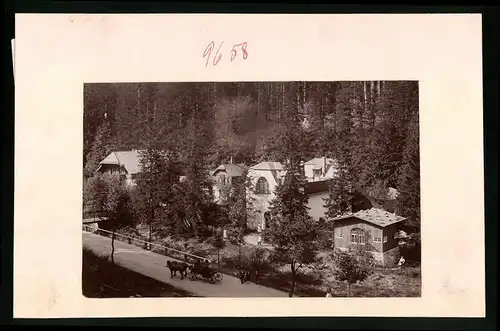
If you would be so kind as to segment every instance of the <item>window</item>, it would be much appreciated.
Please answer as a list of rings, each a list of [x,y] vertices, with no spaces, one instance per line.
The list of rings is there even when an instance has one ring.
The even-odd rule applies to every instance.
[[[387,236],[384,236],[383,238],[383,242],[386,243],[388,241]]]
[[[374,241],[377,242],[382,242],[382,238],[380,237],[374,237]]]
[[[355,228],[351,230],[351,243],[358,244],[365,244],[365,232],[363,229],[357,228]]]
[[[259,194],[270,194],[269,184],[267,180],[263,177],[260,177],[257,182],[256,187],[256,193]]]

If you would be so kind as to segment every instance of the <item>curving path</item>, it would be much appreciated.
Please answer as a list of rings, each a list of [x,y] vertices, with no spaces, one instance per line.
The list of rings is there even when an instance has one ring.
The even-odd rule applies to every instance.
[[[170,276],[170,271],[165,267],[167,259],[172,259],[156,253],[145,250],[134,245],[115,240],[115,252],[114,259],[116,263],[126,268],[165,283],[185,290],[203,297],[288,297],[288,293],[253,283],[241,284],[240,279],[236,277],[225,274],[223,280],[219,283],[211,284],[203,280],[198,280],[192,281],[186,278],[182,281],[179,276],[172,278]],[[83,246],[101,256],[109,256],[111,249],[111,239],[88,232],[83,232]]]

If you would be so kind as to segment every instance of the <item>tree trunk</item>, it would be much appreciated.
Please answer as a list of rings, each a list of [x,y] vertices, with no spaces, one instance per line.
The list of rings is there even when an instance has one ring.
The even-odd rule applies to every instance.
[[[293,297],[295,289],[296,283],[296,272],[295,265],[293,262],[291,265],[291,286],[289,292],[289,297]]]
[[[295,289],[295,275],[292,275],[292,281],[289,293],[289,297],[293,297]]]
[[[239,249],[238,256],[239,266],[241,269],[241,258],[242,252],[241,243],[239,243],[238,246],[238,251]]]
[[[348,280],[347,285],[347,292],[346,296],[349,297],[350,293],[350,284]]]
[[[219,268],[220,266],[220,249],[217,249],[217,264]]]
[[[114,252],[115,248],[114,244],[115,236],[115,231],[113,228],[112,235],[112,239],[111,244],[112,248],[111,255],[111,260],[113,264],[114,262]]]
[[[149,229],[149,250],[153,249],[152,248],[151,244],[152,240],[152,225],[150,222]]]
[[[367,83],[365,80],[363,83],[363,97],[364,111],[366,114],[367,110]]]

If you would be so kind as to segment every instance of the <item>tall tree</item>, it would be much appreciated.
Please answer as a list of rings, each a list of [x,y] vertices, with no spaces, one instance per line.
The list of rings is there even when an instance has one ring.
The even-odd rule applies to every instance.
[[[180,176],[180,170],[176,160],[176,155],[172,152],[154,149],[139,150],[139,162],[141,170],[136,182],[137,183],[135,199],[138,212],[147,223],[149,230],[149,240],[151,241],[155,226],[162,224],[165,227],[171,232],[174,226],[171,222],[176,219],[175,217],[179,207],[175,198],[178,193]]]
[[[105,222],[105,227],[111,230],[112,236],[111,247],[112,245],[111,259],[114,264],[114,254],[115,248],[114,244],[115,242],[116,232],[120,229],[132,226],[134,225],[134,218],[128,189],[127,189],[117,174],[106,177],[108,186],[107,209],[108,218]]]
[[[228,238],[231,243],[238,245],[239,251],[239,260],[241,265],[241,246],[244,242],[243,239],[247,226],[248,218],[252,216],[254,210],[255,198],[247,193],[253,191],[253,186],[250,175],[248,177],[248,169],[245,169],[240,178],[238,178],[232,187],[226,199],[225,203],[228,207],[229,213],[229,225],[227,228]]]
[[[212,183],[208,176],[207,165],[208,156],[212,147],[213,137],[213,95],[211,87],[203,84],[195,83],[193,87],[189,90],[188,112],[190,116],[190,120],[185,132],[186,142],[185,156],[186,160],[186,177],[187,190],[185,195],[186,201],[186,220],[193,232],[195,236],[199,236],[199,228],[203,226],[202,216],[204,207],[212,200],[211,192],[212,188]]]
[[[101,219],[101,226],[106,229],[112,232],[111,251],[110,258],[114,264],[114,253],[115,249],[114,244],[116,231],[122,228],[133,225],[134,219],[128,191],[118,175],[103,174],[97,174],[86,181],[84,192],[84,200],[94,208],[106,216]]]
[[[397,210],[398,214],[409,218],[412,224],[418,227],[420,223],[420,173],[419,150],[419,141],[418,114],[415,114],[412,118],[409,126],[406,143],[403,155],[403,165],[399,176],[398,187],[399,195],[397,199]]]
[[[95,175],[91,177],[84,181],[83,194],[83,206],[84,212],[88,212],[96,216],[101,215],[106,212],[107,207],[108,193],[109,188],[103,175],[97,172]]]
[[[100,162],[112,151],[111,140],[111,134],[109,122],[105,121],[98,129],[90,150],[86,157],[86,163],[84,169],[84,177],[88,178],[93,176],[98,167]]]
[[[290,297],[294,296],[297,275],[303,267],[317,261],[317,248],[318,228],[317,223],[308,215],[308,198],[304,191],[305,177],[302,164],[304,146],[302,145],[303,99],[301,99],[303,85],[299,83],[289,85],[288,96],[293,102],[288,103],[286,116],[282,116],[284,128],[280,140],[282,147],[282,154],[285,160],[285,169],[286,173],[285,180],[279,184],[276,193],[276,197],[271,203],[271,210],[274,217],[264,232],[264,238],[274,246],[272,258],[276,261],[290,266],[291,276],[291,286],[289,292]]]

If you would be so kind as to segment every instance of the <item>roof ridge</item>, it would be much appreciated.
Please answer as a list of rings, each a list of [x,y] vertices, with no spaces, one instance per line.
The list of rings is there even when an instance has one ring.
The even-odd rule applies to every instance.
[[[115,151],[111,152],[113,153],[118,161],[118,164],[121,165],[121,162],[119,158],[117,153]]]

